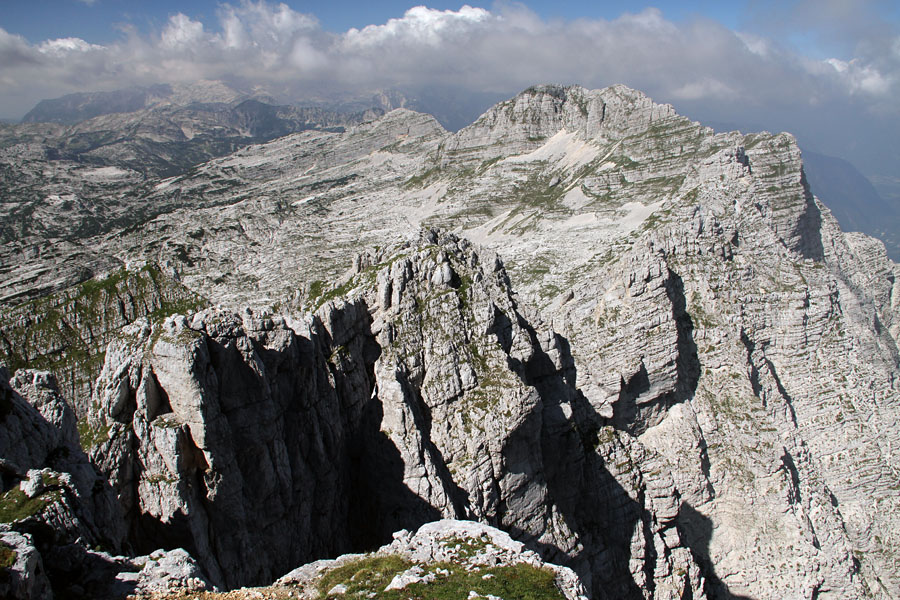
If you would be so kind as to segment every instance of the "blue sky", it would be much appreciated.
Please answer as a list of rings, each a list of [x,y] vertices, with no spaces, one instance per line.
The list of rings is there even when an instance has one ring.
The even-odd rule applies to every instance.
[[[2,0],[0,15],[0,118],[19,118],[39,100],[79,91],[109,90],[136,85],[216,79],[266,90],[284,101],[332,94],[363,95],[379,90],[453,89],[455,93],[507,97],[537,82],[575,83],[594,88],[619,83],[629,85],[697,120],[742,128],[792,131],[808,148],[849,159],[867,174],[896,179],[900,185],[900,2],[880,0],[746,0],[734,2],[556,2],[542,1],[477,3],[435,1],[416,8],[417,2],[273,2],[262,0],[137,2],[133,0]]]
[[[221,2],[208,0],[189,2],[166,0],[151,2],[128,0],[96,0],[90,3],[78,0],[40,0],[36,1],[4,0],[0,25],[8,31],[18,33],[34,43],[52,38],[74,36],[98,43],[109,43],[118,37],[117,24],[130,24],[145,32],[163,27],[169,16],[180,12],[202,22],[213,18]],[[553,19],[601,18],[612,19],[625,12],[639,12],[647,6],[656,6],[671,20],[681,20],[699,15],[716,20],[732,28],[738,27],[746,10],[746,2],[666,2],[645,3],[617,0],[601,2],[526,2],[529,7],[544,18]],[[463,3],[489,9],[495,3],[446,1],[424,2],[390,0],[384,1],[335,1],[329,2],[303,2],[289,1],[284,3],[299,12],[315,14],[324,29],[339,33],[352,27],[361,28],[372,23],[382,23],[393,17],[402,16],[408,9],[421,4],[440,10],[458,10]]]

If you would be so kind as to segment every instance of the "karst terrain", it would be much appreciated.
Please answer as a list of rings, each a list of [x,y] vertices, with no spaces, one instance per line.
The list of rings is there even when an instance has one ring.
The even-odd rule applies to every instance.
[[[405,109],[344,113],[265,106],[264,98],[204,97],[204,104],[149,106],[70,123],[25,123],[0,129],[0,303],[0,435],[2,592],[13,598],[187,597],[252,587],[272,597],[363,597],[374,592],[342,576],[367,564],[399,599],[465,581],[477,598],[512,592],[472,584],[501,579],[522,568],[560,598],[900,598],[900,270],[877,239],[843,231],[808,183],[797,143],[789,133],[718,133],[621,84],[599,90],[540,84],[498,104],[460,131],[448,132],[432,116]]]

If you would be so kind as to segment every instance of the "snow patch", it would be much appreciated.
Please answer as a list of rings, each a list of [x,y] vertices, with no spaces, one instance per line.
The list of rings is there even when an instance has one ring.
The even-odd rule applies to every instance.
[[[132,177],[137,174],[133,171],[113,166],[106,166],[96,168],[88,169],[81,171],[80,174],[83,178],[96,181],[100,180],[123,179]]]
[[[500,162],[505,163],[518,163],[538,161],[554,162],[560,167],[567,170],[575,170],[589,163],[597,158],[599,154],[597,147],[591,143],[582,139],[575,133],[570,133],[562,128],[543,145],[530,153],[509,157]]]

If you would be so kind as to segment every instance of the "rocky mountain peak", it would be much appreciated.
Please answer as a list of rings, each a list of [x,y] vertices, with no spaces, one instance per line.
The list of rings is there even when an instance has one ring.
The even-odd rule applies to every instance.
[[[489,159],[495,156],[526,153],[540,147],[549,139],[562,132],[578,136],[582,140],[592,140],[601,143],[611,143],[646,129],[656,123],[665,126],[666,122],[678,117],[671,106],[656,104],[642,93],[622,85],[613,86],[599,90],[588,90],[579,86],[539,85],[525,90],[510,100],[497,104],[478,118],[473,124],[461,130],[445,142],[442,149],[447,159],[476,158],[480,160]]]

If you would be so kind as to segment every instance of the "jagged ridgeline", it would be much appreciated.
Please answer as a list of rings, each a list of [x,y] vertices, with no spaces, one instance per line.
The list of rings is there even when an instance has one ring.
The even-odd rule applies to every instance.
[[[224,587],[269,582],[306,561],[379,546],[396,530],[443,518],[476,519],[504,529],[548,560],[572,567],[594,598],[900,598],[900,467],[895,450],[900,442],[900,270],[871,237],[844,233],[807,183],[797,145],[789,134],[716,133],[631,89],[536,86],[496,106],[459,133],[447,133],[432,117],[401,109],[342,131],[307,131],[239,150],[171,178],[146,180],[133,187],[145,221],[108,228],[48,255],[5,245],[0,297],[28,298],[29,285],[53,289],[77,276],[75,255],[94,263],[140,260],[173,268],[186,288],[214,303],[253,311],[179,309],[180,317],[131,323],[109,346],[97,385],[71,401],[86,408],[82,442],[122,507],[121,546],[139,552],[184,547],[210,582]],[[83,186],[82,207],[106,198],[95,187]],[[33,216],[59,203],[58,195],[34,202]],[[96,175],[69,164],[74,179]]]

